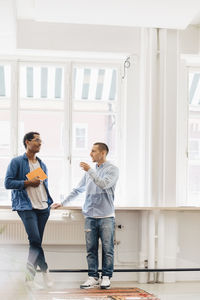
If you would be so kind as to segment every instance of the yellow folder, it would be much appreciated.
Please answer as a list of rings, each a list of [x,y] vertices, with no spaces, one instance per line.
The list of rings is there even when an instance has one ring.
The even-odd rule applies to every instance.
[[[31,180],[36,177],[39,177],[40,180],[44,180],[48,177],[47,176],[44,172],[41,167],[38,168],[26,174],[26,177],[30,180]]]

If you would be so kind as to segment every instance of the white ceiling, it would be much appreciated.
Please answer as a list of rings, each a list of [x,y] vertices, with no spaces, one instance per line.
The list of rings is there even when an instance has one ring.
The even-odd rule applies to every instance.
[[[17,6],[17,17],[20,19],[31,19],[36,21],[49,22],[54,22],[76,24],[87,24],[121,26],[144,27],[169,28],[178,29],[184,29],[191,24],[200,24],[200,0],[16,0]]]

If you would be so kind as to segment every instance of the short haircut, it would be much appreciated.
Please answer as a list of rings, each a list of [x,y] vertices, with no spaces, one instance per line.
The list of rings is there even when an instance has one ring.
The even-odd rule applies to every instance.
[[[23,139],[23,143],[26,149],[27,147],[27,146],[25,142],[27,141],[25,140],[31,141],[34,137],[35,133],[37,135],[41,135],[37,132],[29,132],[25,134]]]
[[[108,154],[109,150],[108,146],[104,143],[100,142],[97,142],[93,144],[98,146],[100,151],[106,151],[106,156]]]

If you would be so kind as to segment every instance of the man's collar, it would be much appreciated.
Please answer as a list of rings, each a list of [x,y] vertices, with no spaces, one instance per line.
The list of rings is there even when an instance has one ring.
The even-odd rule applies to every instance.
[[[96,164],[96,168],[100,168],[104,166],[104,165],[108,163],[108,161],[104,161],[106,162],[102,163],[99,167],[98,164]]]
[[[23,158],[27,160],[28,160],[28,158],[26,154],[26,151],[23,155]],[[40,158],[36,156],[36,158],[39,162],[40,161],[42,160]]]

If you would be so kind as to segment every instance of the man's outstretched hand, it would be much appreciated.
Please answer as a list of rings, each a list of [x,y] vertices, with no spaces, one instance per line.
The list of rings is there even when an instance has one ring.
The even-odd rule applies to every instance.
[[[56,209],[63,206],[62,205],[61,203],[53,203],[51,206],[52,209]]]
[[[90,164],[89,166],[88,164],[84,162],[80,162],[80,166],[83,170],[87,172],[91,167],[90,168]]]

